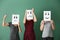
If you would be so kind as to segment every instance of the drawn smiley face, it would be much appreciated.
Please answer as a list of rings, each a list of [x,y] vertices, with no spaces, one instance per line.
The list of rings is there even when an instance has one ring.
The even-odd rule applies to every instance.
[[[51,11],[44,11],[44,20],[46,21],[50,21],[51,19]]]

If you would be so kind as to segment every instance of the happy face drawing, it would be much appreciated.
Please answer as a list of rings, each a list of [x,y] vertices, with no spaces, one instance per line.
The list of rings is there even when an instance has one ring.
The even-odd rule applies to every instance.
[[[43,17],[44,21],[50,21],[51,19],[51,11],[44,11],[43,14],[44,12]]]

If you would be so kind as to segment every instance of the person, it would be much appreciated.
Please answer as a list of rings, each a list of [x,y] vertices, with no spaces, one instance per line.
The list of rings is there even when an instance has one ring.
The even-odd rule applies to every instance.
[[[40,26],[40,30],[43,31],[42,34],[42,40],[54,40],[53,33],[53,31],[55,28],[53,20],[49,21],[46,21],[42,20]]]
[[[28,21],[26,17],[27,13],[25,10],[25,14],[23,22],[25,27],[24,38],[24,40],[35,40],[35,36],[34,29],[34,22],[38,22],[37,21],[36,17],[34,13],[34,8],[32,8],[33,12],[32,10],[33,18],[34,19],[29,20]]]
[[[6,20],[5,22],[7,15],[4,15],[3,20],[2,26],[9,26],[10,30],[10,40],[20,40],[19,36],[19,32],[23,32],[22,31],[20,27],[20,23],[16,24],[12,24],[12,22],[8,22],[7,24]]]

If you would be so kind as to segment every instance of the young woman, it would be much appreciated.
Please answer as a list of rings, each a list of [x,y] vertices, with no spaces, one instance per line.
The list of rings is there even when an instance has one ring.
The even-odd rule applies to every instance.
[[[46,21],[42,20],[40,26],[41,24],[40,29],[42,32],[43,30],[42,35],[42,40],[54,40],[53,33],[54,28],[55,29],[53,20],[49,21]]]
[[[4,15],[3,20],[2,26],[9,26],[10,28],[10,40],[20,40],[19,35],[19,30],[21,32],[20,24],[12,24],[12,22],[10,22],[6,23],[5,18],[6,20],[7,15]]]
[[[34,9],[32,7],[33,12],[32,10],[33,18],[34,19],[29,20],[28,21],[26,17],[27,13],[26,11],[25,14],[23,22],[25,26],[25,31],[24,36],[24,40],[35,40],[35,36],[34,29],[34,22],[38,21],[37,20],[36,17],[34,13]]]

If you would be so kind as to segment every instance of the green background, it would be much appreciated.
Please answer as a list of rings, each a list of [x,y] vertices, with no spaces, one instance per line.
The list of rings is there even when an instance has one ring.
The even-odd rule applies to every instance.
[[[23,22],[24,14],[25,14],[25,10],[28,9],[34,8],[36,10],[34,11],[37,18],[37,22],[35,23],[34,24],[34,29],[36,37],[36,40],[41,40],[41,32],[39,28],[40,27],[40,23],[43,18],[43,11],[46,10],[52,11],[52,19],[54,20],[55,24],[54,36],[54,40],[60,40],[60,17],[59,19],[60,15],[60,0],[0,0],[0,40],[9,40],[10,34],[10,28],[8,27],[2,27],[2,20],[4,15],[5,15],[6,13],[7,17],[6,21],[9,22],[11,21],[11,18],[12,14],[16,14],[15,13],[20,15],[20,25],[22,29],[22,33],[19,33],[20,39],[23,40],[24,34],[24,30],[25,30]]]

